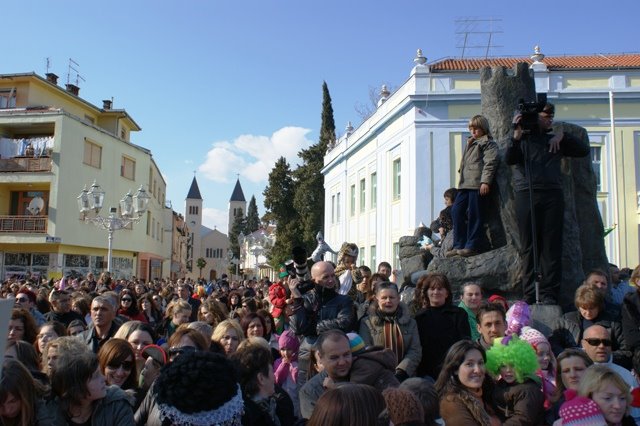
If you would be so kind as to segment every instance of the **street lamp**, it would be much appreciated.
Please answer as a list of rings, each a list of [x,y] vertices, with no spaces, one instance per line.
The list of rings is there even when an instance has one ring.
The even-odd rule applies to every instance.
[[[138,190],[133,196],[130,190],[119,203],[121,214],[117,215],[117,208],[111,207],[108,216],[100,216],[99,213],[103,206],[105,191],[94,181],[89,191],[86,186],[77,198],[78,206],[79,210],[82,215],[81,221],[91,223],[98,227],[108,231],[108,258],[107,271],[112,272],[112,251],[113,233],[131,224],[139,222],[146,211],[150,197],[142,186]],[[92,210],[96,215],[93,217],[87,216]]]

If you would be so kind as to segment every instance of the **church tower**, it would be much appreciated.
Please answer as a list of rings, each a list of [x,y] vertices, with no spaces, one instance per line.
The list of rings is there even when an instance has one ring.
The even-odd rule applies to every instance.
[[[196,260],[202,256],[201,249],[202,209],[203,205],[203,201],[195,175],[185,201],[185,221],[189,229],[189,236],[190,240],[189,244],[191,248],[188,254],[188,262],[191,266],[192,271],[197,271]]]
[[[229,202],[229,212],[228,233],[229,237],[234,224],[236,215],[240,211],[244,217],[246,214],[246,202],[242,188],[240,182],[238,178]]]

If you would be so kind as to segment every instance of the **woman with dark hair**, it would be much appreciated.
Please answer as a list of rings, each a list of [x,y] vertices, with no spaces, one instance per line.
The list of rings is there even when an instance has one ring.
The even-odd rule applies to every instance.
[[[124,316],[130,320],[135,320],[143,322],[148,322],[148,321],[144,314],[140,312],[135,294],[133,291],[122,291],[119,296],[119,304],[118,315]]]
[[[153,294],[147,293],[141,296],[138,301],[138,309],[140,313],[144,316],[146,321],[141,321],[147,323],[154,327],[162,321],[162,314],[161,310],[158,310],[153,301]]]
[[[458,425],[496,426],[502,424],[494,414],[490,399],[493,392],[492,380],[485,368],[486,358],[485,351],[479,343],[468,340],[463,340],[454,344],[447,354],[435,385],[437,391],[440,396],[440,414],[445,424]]]
[[[45,390],[43,386],[32,378],[30,373],[20,361],[8,359],[4,363],[2,371],[0,391],[0,424],[5,425],[28,426],[48,426],[53,424],[53,419],[43,401]]]
[[[20,308],[13,309],[9,324],[8,340],[12,341],[22,340],[34,345],[37,335],[37,327],[34,318],[27,310]]]
[[[140,407],[135,414],[135,422],[130,423],[140,426],[157,426],[170,425],[174,426],[209,425],[234,426],[240,425],[244,407],[241,389],[237,381],[235,371],[231,362],[222,355],[203,351],[184,354],[162,369],[160,375],[154,382]]]
[[[565,349],[557,358],[556,381],[556,388],[555,393],[552,397],[553,405],[546,411],[545,418],[547,424],[551,424],[559,419],[559,409],[565,401],[564,390],[571,389],[577,392],[579,388],[581,380],[587,369],[593,362],[585,352],[581,349]]]
[[[257,314],[262,317],[265,323],[265,330],[263,336],[267,341],[272,349],[277,354],[273,357],[278,359],[279,355],[278,337],[275,332],[275,321],[272,315],[265,309],[259,309]]]
[[[226,319],[228,314],[227,311],[226,306],[220,302],[210,299],[205,299],[201,304],[198,311],[198,320],[205,322],[215,328],[218,324]]]
[[[34,346],[24,341],[8,341],[6,350],[4,355],[5,359],[14,359],[21,362],[27,369],[35,380],[45,386],[49,386],[49,380],[45,373],[41,372],[40,369],[41,362]]]
[[[386,408],[384,399],[380,391],[369,385],[355,384],[347,384],[342,386],[328,390],[319,398],[307,426],[343,425],[362,426],[389,425],[389,419],[384,416],[380,416]]]
[[[142,356],[141,352],[144,347],[148,345],[153,344],[157,341],[158,337],[155,331],[150,324],[139,321],[127,321],[121,326],[115,334],[114,338],[124,339],[130,344],[134,351],[138,371],[140,371],[145,362]]]
[[[107,385],[114,385],[119,387],[124,390],[135,390],[137,386],[137,382],[138,378],[134,352],[132,347],[125,339],[113,338],[104,343],[97,354],[101,372],[105,377]]]
[[[170,361],[174,361],[178,356],[189,352],[198,351],[209,351],[209,343],[199,331],[190,328],[186,325],[181,325],[169,339],[168,344],[169,348],[167,352],[169,357]]]
[[[240,324],[244,334],[247,338],[252,337],[260,337],[264,338],[265,334],[266,326],[264,318],[256,313],[251,312],[244,315],[241,320]]]
[[[66,352],[60,355],[54,364],[51,374],[52,389],[56,397],[52,404],[57,407],[56,421],[51,423],[57,425],[82,425],[89,424],[93,426],[129,426],[134,424],[132,406],[126,393],[117,386],[107,386],[104,377],[100,371],[100,367],[96,355],[87,349],[75,353]]]
[[[55,321],[50,321],[42,325],[39,330],[34,344],[37,354],[41,357],[45,347],[48,342],[56,338],[66,335],[66,330],[63,324],[59,322]]]
[[[414,295],[423,308],[416,315],[415,319],[418,329],[422,351],[422,357],[417,369],[417,376],[423,377],[427,375],[435,379],[438,375],[441,366],[447,352],[454,343],[464,339],[470,339],[470,329],[467,314],[464,310],[452,305],[452,292],[450,283],[445,275],[437,273],[423,275],[418,282],[417,288],[422,289]]]
[[[276,391],[275,381],[271,351],[266,341],[261,338],[249,338],[241,344],[231,358],[235,365],[237,370],[245,404],[245,414],[243,418],[243,424],[261,426],[259,425],[272,426],[293,424],[294,420],[293,404],[290,397],[280,388]]]
[[[228,299],[228,306],[229,312],[230,314],[238,309],[241,309],[242,305],[242,297],[241,293],[237,290],[233,290],[229,292]]]

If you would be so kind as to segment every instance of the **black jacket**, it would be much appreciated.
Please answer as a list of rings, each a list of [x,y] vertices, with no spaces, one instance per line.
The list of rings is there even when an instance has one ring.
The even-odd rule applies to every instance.
[[[309,336],[315,336],[324,331],[331,329],[339,329],[345,332],[349,332],[353,330],[355,325],[355,315],[352,298],[339,294],[334,290],[315,285],[315,288],[303,294],[301,298],[295,298],[293,306],[293,313],[290,317],[290,327],[296,335]]]
[[[565,132],[560,143],[560,151],[555,153],[549,152],[549,141],[553,136],[552,132],[544,134],[532,134],[525,141],[525,137],[519,141],[512,139],[505,152],[505,163],[513,166],[513,183],[514,191],[519,192],[528,190],[528,181],[525,171],[525,152],[531,156],[531,172],[533,190],[543,190],[562,189],[561,160],[563,156],[576,157],[584,157],[590,153],[590,147],[586,144]]]
[[[428,375],[436,381],[447,352],[454,343],[464,339],[470,339],[470,329],[468,317],[465,311],[458,307],[450,305],[434,308],[423,309],[417,313],[415,319],[417,324],[422,350],[422,358],[417,370],[416,376],[421,377]]]
[[[631,293],[626,294],[623,301],[621,313],[622,320],[621,318],[623,334],[627,347],[633,352],[640,348],[640,291],[636,291]]]

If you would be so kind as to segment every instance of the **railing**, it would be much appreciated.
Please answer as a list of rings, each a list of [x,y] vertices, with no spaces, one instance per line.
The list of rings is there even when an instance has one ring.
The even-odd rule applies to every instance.
[[[0,216],[0,233],[47,233],[48,216]]]
[[[0,159],[0,173],[5,172],[47,172],[51,171],[52,161],[50,157],[41,157],[37,158],[31,157],[12,157],[14,158]]]

